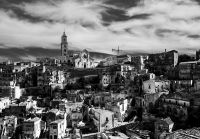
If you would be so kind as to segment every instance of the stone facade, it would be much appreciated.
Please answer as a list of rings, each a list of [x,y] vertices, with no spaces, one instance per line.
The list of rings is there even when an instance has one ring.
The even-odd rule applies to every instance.
[[[64,32],[61,38],[61,56],[68,56],[68,46],[67,37],[65,33],[66,32]]]
[[[174,67],[178,64],[178,52],[174,50],[172,50],[172,51],[160,53],[154,54],[150,54],[148,60],[146,62],[146,66],[149,70],[149,72],[152,72],[156,74],[157,75],[159,75],[166,74],[167,70],[168,70]]]
[[[80,52],[78,56],[74,58],[75,66],[75,68],[94,68],[95,66],[94,61],[95,60],[91,58],[89,52],[85,49],[81,52]]]
[[[23,134],[25,138],[29,138],[34,139],[39,138],[41,131],[41,119],[37,117],[36,117],[32,119],[28,119],[23,122]]]
[[[52,139],[60,139],[64,138],[66,127],[64,119],[61,119],[54,121],[50,123],[50,133],[49,138]]]
[[[188,79],[186,80],[199,79],[200,77],[200,61],[191,61],[189,62],[181,62],[179,65],[179,79],[186,79],[184,80]]]

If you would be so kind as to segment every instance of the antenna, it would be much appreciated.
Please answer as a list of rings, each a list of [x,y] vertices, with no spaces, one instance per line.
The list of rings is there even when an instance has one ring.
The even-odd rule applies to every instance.
[[[119,45],[117,49],[112,49],[112,52],[116,52],[118,56],[120,53],[120,52],[123,52],[123,50],[120,50]]]

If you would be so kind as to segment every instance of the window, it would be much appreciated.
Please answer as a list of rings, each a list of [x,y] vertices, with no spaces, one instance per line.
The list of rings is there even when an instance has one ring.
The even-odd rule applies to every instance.
[[[53,129],[57,129],[57,126],[53,126]]]
[[[151,89],[151,85],[149,83],[149,89]]]

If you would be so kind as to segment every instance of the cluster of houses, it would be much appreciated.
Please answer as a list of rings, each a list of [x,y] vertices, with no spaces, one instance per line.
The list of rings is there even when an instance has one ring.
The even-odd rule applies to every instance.
[[[199,54],[197,51],[196,61],[178,62],[178,52],[174,50],[155,54],[134,56],[128,55],[120,55],[108,57],[98,63],[90,56],[90,52],[84,50],[78,53],[69,53],[68,48],[67,37],[64,33],[61,39],[61,56],[57,57],[43,58],[39,58],[34,62],[5,62],[0,64],[0,136],[4,139],[12,138],[17,139],[71,139],[102,139],[112,138],[127,139],[149,139],[153,138],[158,139],[199,138],[200,130],[193,127],[200,127],[199,117],[200,111],[200,67]]]

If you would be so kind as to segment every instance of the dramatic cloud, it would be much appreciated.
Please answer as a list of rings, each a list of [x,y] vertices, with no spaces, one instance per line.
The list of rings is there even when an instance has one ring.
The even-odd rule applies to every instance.
[[[97,51],[111,53],[112,48],[117,48],[118,46],[125,51],[133,52],[139,52],[152,53],[164,51],[164,49],[170,50],[175,49],[181,52],[188,52],[187,49],[194,50],[199,49],[200,41],[200,4],[198,0],[118,0],[38,0],[2,0],[0,3],[0,48],[14,48],[18,49],[30,47],[40,47],[44,49],[52,49],[52,51],[59,51],[60,47],[60,37],[65,29],[71,49],[88,49],[92,51]],[[30,51],[28,51],[27,57],[33,59]],[[0,55],[5,59],[6,59],[6,55]]]

